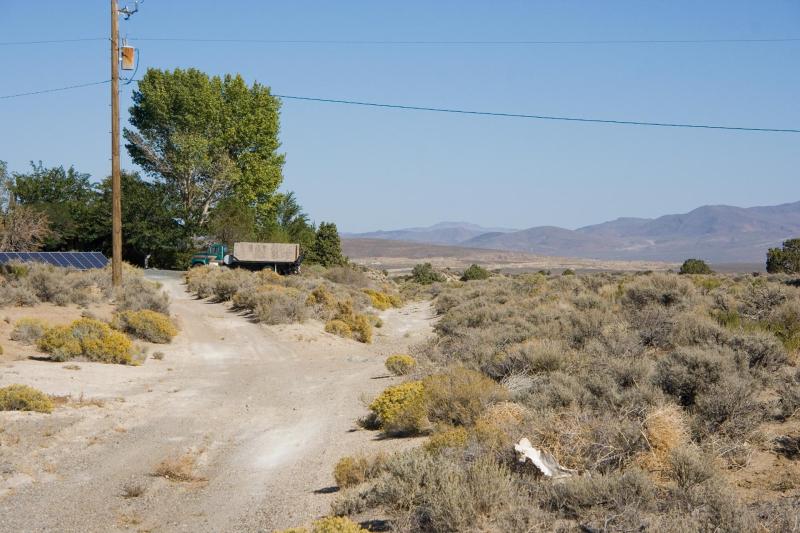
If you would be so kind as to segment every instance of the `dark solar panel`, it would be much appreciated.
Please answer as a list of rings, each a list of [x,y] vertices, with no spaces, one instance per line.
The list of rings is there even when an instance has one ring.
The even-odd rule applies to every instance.
[[[69,267],[82,270],[97,268],[103,268],[108,264],[108,260],[101,252],[0,252],[0,264],[8,263],[10,261],[33,262],[38,262],[47,263],[62,267]]]

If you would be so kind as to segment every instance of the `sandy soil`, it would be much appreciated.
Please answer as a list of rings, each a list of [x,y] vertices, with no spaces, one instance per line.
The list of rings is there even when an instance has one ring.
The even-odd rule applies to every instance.
[[[427,302],[381,313],[384,323],[372,345],[364,345],[326,334],[318,322],[268,327],[255,324],[219,305],[195,300],[184,291],[179,275],[153,271],[148,277],[160,280],[173,298],[172,311],[183,328],[171,345],[163,346],[164,360],[149,359],[139,368],[83,362],[72,365],[25,359],[6,362],[0,368],[0,385],[25,382],[48,393],[72,397],[52,414],[0,412],[0,531],[265,531],[305,524],[327,512],[333,495],[332,467],[342,455],[412,444],[408,441],[380,441],[375,433],[356,428],[355,420],[366,413],[363,402],[391,383],[383,367],[384,359],[431,335],[432,312]],[[188,480],[178,481],[153,474],[164,460],[182,464]]]

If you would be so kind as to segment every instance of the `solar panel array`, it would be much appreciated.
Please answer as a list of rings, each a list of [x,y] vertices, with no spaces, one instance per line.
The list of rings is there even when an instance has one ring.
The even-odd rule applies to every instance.
[[[48,263],[60,267],[69,267],[81,270],[97,268],[104,268],[108,263],[108,259],[100,252],[0,252],[0,264],[4,264],[11,261]]]

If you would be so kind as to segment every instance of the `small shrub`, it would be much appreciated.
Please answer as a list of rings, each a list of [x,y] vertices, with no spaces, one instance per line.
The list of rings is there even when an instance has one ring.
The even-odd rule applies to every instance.
[[[92,361],[110,363],[131,364],[133,352],[132,343],[125,334],[114,330],[107,324],[98,320],[82,318],[67,326],[57,326],[47,329],[37,343],[38,348],[49,354],[52,360],[61,361],[82,357]]]
[[[362,528],[357,524],[348,518],[344,517],[326,517],[316,520],[312,525],[311,533],[369,533],[368,530]]]
[[[333,309],[336,304],[335,296],[333,294],[325,285],[319,285],[311,291],[306,301],[306,304],[311,306],[316,305],[320,306],[325,309]]]
[[[488,279],[490,275],[489,271],[482,267],[476,264],[472,264],[466,269],[464,271],[460,279],[463,281],[481,280]]]
[[[575,276],[575,272],[573,269],[567,268],[563,270],[561,274],[563,276]]]
[[[352,331],[349,325],[345,322],[337,319],[333,319],[328,321],[325,325],[325,331],[332,334],[343,337],[350,338],[352,335]]]
[[[360,314],[354,316],[351,326],[354,338],[359,342],[368,344],[372,342],[372,326],[367,316]]]
[[[364,289],[363,292],[369,296],[372,306],[380,310],[385,310],[394,307],[402,307],[402,302],[398,296],[370,289]]]
[[[340,284],[358,288],[364,288],[370,286],[370,279],[363,271],[352,265],[347,265],[345,266],[339,266],[330,268],[325,272],[324,277],[330,281]]]
[[[167,315],[149,310],[142,310],[140,311],[124,311],[120,312],[115,315],[114,324],[115,328],[130,334],[137,338],[150,342],[157,343],[169,343],[178,332],[173,322]]]
[[[16,341],[26,344],[34,344],[44,333],[47,327],[46,323],[40,319],[32,318],[22,318],[15,323],[15,326],[10,335],[10,339]]]
[[[416,264],[411,273],[412,280],[419,284],[428,285],[437,282],[443,282],[445,278],[443,275],[435,271],[430,263]]]
[[[0,411],[32,411],[44,413],[50,413],[54,406],[51,398],[40,391],[27,385],[15,384],[0,388]]]
[[[700,259],[688,259],[683,262],[678,273],[683,275],[688,274],[696,274],[705,275],[712,274],[713,271],[706,262]]]
[[[711,458],[703,457],[696,449],[685,446],[681,446],[671,450],[669,457],[669,467],[670,477],[677,482],[679,487],[686,489],[702,483],[713,477],[715,473]]]
[[[486,408],[493,403],[505,399],[507,392],[498,384],[480,372],[458,367],[439,374],[435,374],[427,377],[423,381],[424,393],[429,417],[432,422],[440,422],[455,426],[463,425],[467,426],[472,425]]]
[[[411,434],[418,433],[427,425],[425,402],[424,386],[419,380],[389,387],[385,390],[370,404],[369,409],[374,413],[380,426],[389,434]]]
[[[697,348],[689,348],[672,352],[657,363],[654,381],[663,391],[677,398],[681,405],[687,406],[694,405],[696,397],[699,393],[720,380],[723,374],[729,367],[725,362],[724,357],[717,353]]]
[[[361,455],[344,457],[338,461],[334,468],[333,475],[338,487],[345,488],[355,486],[375,477],[379,474],[387,458],[383,455],[378,455],[371,459]]]
[[[337,302],[337,310],[333,319],[327,322],[325,328],[326,331],[346,338],[353,338],[358,341],[364,343],[370,343],[372,340],[372,326],[368,316],[354,313],[352,301],[348,301]]]
[[[430,453],[437,453],[442,450],[450,448],[463,448],[467,445],[468,435],[467,430],[463,427],[450,427],[432,435],[424,445],[425,450]]]
[[[131,311],[150,310],[165,314],[169,313],[169,297],[165,292],[161,290],[158,284],[144,279],[141,275],[126,275],[123,279],[123,287],[115,296],[115,303],[118,311]]]
[[[412,356],[403,354],[397,354],[388,357],[385,362],[385,366],[388,371],[397,376],[405,375],[411,373],[416,367],[416,361]]]
[[[304,321],[307,315],[307,309],[303,293],[296,288],[265,285],[260,288],[255,296],[253,314],[259,322],[272,325]]]

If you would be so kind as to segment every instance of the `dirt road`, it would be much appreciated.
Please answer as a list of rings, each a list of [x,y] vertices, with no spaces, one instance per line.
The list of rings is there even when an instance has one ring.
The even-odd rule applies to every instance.
[[[68,369],[62,364],[27,360],[5,365],[0,376],[0,385],[16,382],[30,384],[52,394],[84,395],[84,403],[57,409],[52,415],[33,413],[0,413],[0,531],[266,531],[303,524],[327,512],[331,499],[332,467],[341,455],[376,450],[391,444],[377,440],[374,433],[356,429],[355,420],[366,412],[362,399],[391,384],[382,366],[385,356],[399,351],[431,334],[431,309],[424,303],[382,313],[384,323],[373,345],[363,345],[323,333],[320,323],[266,327],[255,324],[219,305],[196,300],[186,294],[178,274],[153,272],[148,275],[162,282],[172,298],[172,312],[180,322],[182,333],[164,350],[164,360],[149,359],[141,368],[79,362],[80,370]],[[190,467],[191,481],[177,481],[153,475],[161,461],[171,459]],[[90,405],[95,399],[103,400],[103,405]]]

